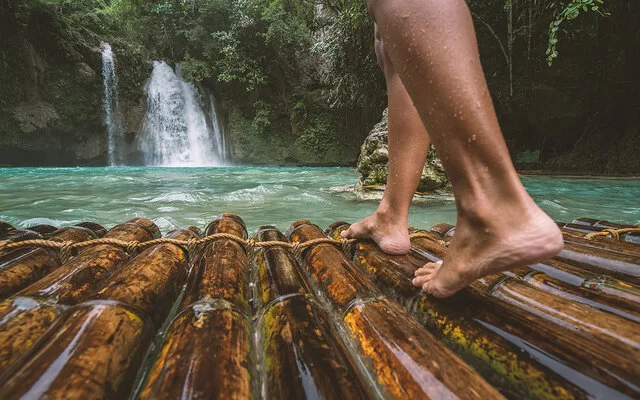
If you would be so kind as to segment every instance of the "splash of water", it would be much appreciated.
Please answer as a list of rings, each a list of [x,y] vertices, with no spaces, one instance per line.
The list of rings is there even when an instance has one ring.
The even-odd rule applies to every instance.
[[[198,94],[194,85],[183,80],[179,67],[176,72],[164,62],[156,60],[151,77],[145,88],[147,99],[147,110],[141,134],[139,145],[144,163],[151,166],[215,166],[222,164],[213,134],[199,100]]]
[[[112,166],[123,164],[123,154],[119,150],[119,146],[123,141],[122,129],[119,114],[117,81],[113,51],[109,43],[101,43],[102,53],[102,69],[104,93],[105,123],[107,127],[108,137],[108,164]]]

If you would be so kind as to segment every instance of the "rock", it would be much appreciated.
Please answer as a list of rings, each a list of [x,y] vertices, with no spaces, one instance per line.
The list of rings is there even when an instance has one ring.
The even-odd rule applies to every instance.
[[[21,131],[25,133],[30,133],[40,129],[43,129],[50,125],[50,123],[60,118],[55,108],[51,104],[40,101],[35,102],[24,102],[15,106],[12,111],[12,116],[19,124]]]
[[[78,81],[85,84],[91,84],[95,81],[97,77],[97,73],[85,62],[80,62],[75,64],[75,73]]]
[[[361,180],[359,186],[366,188],[378,188],[383,187],[386,183],[388,172],[388,110],[384,110],[381,122],[375,125],[361,147],[361,151],[358,162],[358,169],[361,174]],[[417,189],[418,192],[429,192],[445,190],[449,188],[449,183],[444,171],[443,167],[433,148],[431,148],[424,165],[420,182]]]

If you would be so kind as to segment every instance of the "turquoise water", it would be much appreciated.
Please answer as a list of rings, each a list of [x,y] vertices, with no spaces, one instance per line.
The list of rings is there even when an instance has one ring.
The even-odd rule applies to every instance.
[[[293,220],[308,219],[324,228],[332,222],[340,220],[352,222],[363,218],[376,209],[377,200],[358,200],[353,193],[338,192],[329,188],[356,183],[359,176],[354,169],[336,168],[226,167],[228,168],[38,168],[0,169],[0,218],[18,227],[46,224],[64,226],[84,221],[94,221],[109,227],[133,217],[146,217],[155,221],[165,233],[173,227],[188,225],[206,226],[217,214],[225,212],[238,214],[244,219],[250,231],[268,223],[285,230]],[[640,179],[620,179],[523,177],[523,183],[536,202],[557,221],[568,221],[580,216],[594,217],[621,223],[637,223],[640,219]],[[437,222],[455,223],[455,206],[451,196],[435,196],[413,202],[409,223],[420,228],[427,228]]]

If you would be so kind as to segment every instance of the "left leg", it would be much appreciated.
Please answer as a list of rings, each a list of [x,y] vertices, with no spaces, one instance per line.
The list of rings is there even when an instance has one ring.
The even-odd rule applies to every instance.
[[[404,254],[409,251],[410,245],[408,230],[408,216],[409,208],[420,178],[429,146],[429,137],[408,93],[390,61],[376,30],[376,56],[385,76],[388,95],[388,133],[389,167],[387,182],[383,197],[376,211],[364,220],[354,224],[341,234],[345,238],[372,238],[386,254]]]

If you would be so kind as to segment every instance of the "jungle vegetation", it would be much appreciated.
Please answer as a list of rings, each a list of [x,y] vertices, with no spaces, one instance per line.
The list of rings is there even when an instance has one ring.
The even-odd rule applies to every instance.
[[[42,133],[36,129],[26,133],[12,118],[12,110],[17,104],[42,99],[55,103],[60,117],[55,129],[47,129],[47,135],[72,135],[75,126],[89,126],[85,131],[101,134],[99,120],[77,116],[100,108],[100,86],[97,82],[81,90],[74,90],[78,63],[85,63],[100,74],[99,44],[106,40],[117,52],[121,97],[139,101],[151,60],[163,59],[172,64],[180,63],[185,77],[213,90],[222,102],[230,128],[244,132],[234,145],[261,150],[243,152],[251,162],[287,162],[272,156],[278,147],[293,143],[304,144],[292,162],[351,164],[357,157],[358,149],[369,129],[378,121],[386,102],[384,83],[373,50],[373,25],[361,0],[0,0],[0,129],[7,138],[1,145],[10,146]],[[606,174],[640,173],[640,76],[640,4],[634,0],[468,0],[476,28],[483,64],[501,124],[514,158],[522,168]],[[92,103],[85,100],[88,92],[96,92]]]

